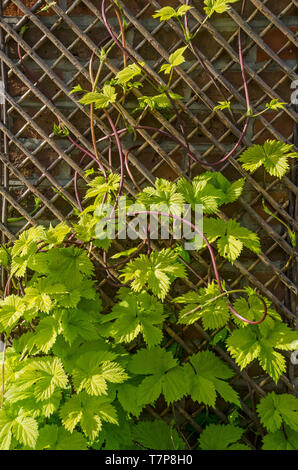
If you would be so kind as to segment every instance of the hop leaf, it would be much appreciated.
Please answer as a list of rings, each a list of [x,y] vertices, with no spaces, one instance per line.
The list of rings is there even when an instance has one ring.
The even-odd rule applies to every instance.
[[[142,72],[141,67],[134,63],[126,67],[122,70],[118,72],[115,78],[118,84],[123,85],[130,81],[136,76],[140,75]],[[142,61],[139,65],[143,66],[146,64]]]
[[[225,326],[230,317],[230,311],[228,307],[226,298],[223,297],[216,300],[216,296],[220,295],[220,291],[218,287],[214,282],[206,288],[200,288],[198,292],[188,292],[185,294],[174,299],[174,302],[179,303],[186,304],[179,314],[179,319],[178,323],[190,325],[196,322],[197,320],[202,319],[204,329],[216,329]]]
[[[98,397],[90,396],[84,392],[77,395],[73,395],[62,407],[60,411],[60,417],[64,426],[68,431],[72,432],[79,423],[85,435],[93,442],[102,428],[102,420],[114,424],[118,424],[116,410],[111,404],[110,399],[105,397]]]
[[[111,336],[118,342],[122,342],[129,343],[141,333],[149,348],[161,343],[162,337],[162,332],[161,327],[165,317],[163,313],[163,305],[152,296],[144,292],[137,294],[125,289],[121,296],[121,300],[113,306],[111,313],[106,315],[100,319],[104,329],[101,329],[101,334],[107,336]]]
[[[174,8],[167,6],[155,11],[157,12],[153,15],[153,18],[160,18],[160,21],[166,21],[172,18],[176,15],[176,12]]]
[[[277,111],[279,109],[284,109],[284,106],[288,103],[284,102],[280,102],[278,99],[274,99],[269,102],[271,103],[266,103],[266,107],[268,110],[272,110]]]
[[[88,304],[86,309],[80,307],[81,303],[80,303],[79,307],[75,309],[72,308],[63,310],[60,319],[60,332],[68,343],[72,345],[76,339],[81,338],[87,341],[93,341],[99,339],[99,334],[97,330],[98,314],[101,308],[101,304],[98,304],[98,310],[95,317],[90,311],[90,303]],[[86,313],[88,310],[88,314]]]
[[[12,413],[11,410],[2,408],[0,411],[0,450],[9,450],[11,444],[12,436],[14,436],[20,444],[22,444],[31,448],[35,448],[36,441],[38,436],[38,425],[35,419],[29,416],[21,409],[16,413]]]
[[[13,386],[9,390],[7,395],[10,400],[14,400],[14,396],[19,397],[21,392],[25,392],[25,397],[28,396],[34,398],[37,402],[49,399],[57,389],[65,389],[68,384],[68,379],[63,368],[61,360],[56,357],[45,357],[30,361],[18,374]]]
[[[53,317],[50,317],[40,320],[35,332],[31,338],[28,342],[27,346],[29,350],[34,346],[36,346],[37,350],[46,353],[48,353],[54,344],[56,340],[58,332],[58,327],[57,323]]]
[[[106,84],[103,88],[102,93],[98,92],[90,92],[85,94],[85,95],[78,101],[84,105],[88,105],[94,103],[95,108],[97,109],[106,108],[111,104],[115,102],[117,98],[117,93],[115,92],[115,88],[111,86]]]
[[[160,21],[167,21],[173,18],[183,17],[186,13],[186,12],[193,8],[189,6],[185,5],[180,6],[177,11],[173,8],[169,6],[164,7],[158,10],[155,11],[157,12],[153,15],[153,18],[160,18]]]
[[[204,0],[204,4],[206,5],[204,9],[206,13],[209,17],[215,12],[220,14],[225,12],[230,8],[229,5],[231,3],[235,3],[239,0]]]
[[[240,405],[239,399],[237,394],[229,384],[225,380],[230,378],[234,375],[230,368],[220,359],[215,354],[210,351],[203,351],[189,357],[192,367],[187,363],[184,368],[188,376],[190,384],[189,393],[193,400],[197,401],[213,407],[215,406],[217,392],[225,401]]]
[[[148,375],[140,384],[137,388],[137,405],[142,406],[149,403],[154,403],[161,394],[163,394],[167,403],[171,403],[180,399],[187,394],[188,388],[188,383],[187,376],[183,368],[179,366],[177,360],[173,358],[172,353],[164,350],[158,346],[149,350],[143,349],[138,351],[132,358],[128,366],[128,370],[134,374],[143,376]]]
[[[284,356],[274,349],[293,350],[297,349],[298,332],[293,331],[282,322],[271,320],[264,325],[256,326],[251,326],[248,328],[243,328],[239,330],[235,330],[227,340],[227,349],[240,367],[242,369],[252,362],[253,360],[258,358],[261,366],[271,377],[277,383],[281,375],[286,369],[286,362]]]
[[[68,279],[79,282],[81,281],[83,275],[88,278],[93,274],[94,268],[92,263],[88,257],[87,253],[76,247],[71,247],[67,248],[54,248],[48,253],[49,267],[51,274],[50,278],[56,281],[61,281],[62,282]]]
[[[216,212],[218,208],[221,195],[222,194],[213,187],[213,186],[209,184],[207,179],[203,180],[199,178],[195,177],[192,183],[188,182],[186,179],[182,178],[178,180],[177,187],[178,192],[182,194],[185,199],[191,206],[193,210],[197,210],[196,205],[202,205],[204,212],[208,214]]]
[[[22,233],[16,242],[15,242],[11,252],[12,258],[11,275],[14,275],[18,277],[23,277],[25,273],[28,264],[34,257],[38,247],[38,242],[44,240],[45,236],[45,229],[41,226],[33,227],[26,231]]]
[[[291,429],[287,426],[285,426],[285,430],[287,438],[286,440],[283,430],[279,430],[273,433],[270,433],[264,436],[263,441],[263,445],[262,450],[272,450],[276,451],[281,450],[297,450],[298,446],[298,432]]]
[[[91,395],[106,395],[108,387],[107,382],[118,383],[124,382],[128,377],[123,368],[117,363],[112,361],[116,356],[116,354],[105,351],[99,351],[96,353],[92,352],[88,352],[81,354],[74,364],[72,373],[73,377],[73,383],[77,393],[79,393],[84,390]]]
[[[207,426],[201,434],[199,440],[199,445],[202,450],[251,450],[248,446],[238,443],[244,431],[244,430],[231,424],[223,425],[209,424],[211,425]]]
[[[0,301],[0,327],[2,332],[10,333],[13,328],[18,322],[20,318],[21,318],[25,311],[26,305],[23,300],[19,297],[15,295],[11,295]]]
[[[215,196],[219,197],[218,198],[218,205],[226,204],[233,202],[239,198],[242,193],[245,180],[244,178],[239,179],[232,183],[220,172],[211,172],[207,171],[194,179],[200,181],[207,181],[209,190],[212,194],[212,186],[216,191],[216,193],[213,189]]]
[[[178,9],[177,11],[177,15],[180,16],[184,16],[189,10],[193,8],[193,7],[186,5],[181,5]]]
[[[176,184],[161,178],[157,178],[155,182],[155,188],[149,187],[144,188],[143,192],[138,195],[137,200],[141,203],[145,205],[148,209],[165,212],[179,216],[181,214],[184,202],[184,198],[181,194],[177,193],[177,188]]]
[[[25,290],[25,301],[28,305],[29,308],[33,309],[36,313],[39,311],[46,313],[50,312],[52,305],[52,301],[49,293],[54,293],[56,289],[59,291],[61,288],[64,290],[62,285],[57,284],[55,290],[55,286],[49,286],[49,284],[45,278],[41,278],[35,285],[31,287],[27,287]]]
[[[107,195],[106,202],[109,203],[111,202],[111,195],[116,195],[119,188],[120,180],[120,175],[112,173],[108,177],[107,183],[103,176],[99,176],[93,179],[89,184],[89,188],[87,192],[85,197],[86,199],[95,197],[94,206],[99,206],[103,201],[105,195]]]
[[[140,109],[144,109],[147,105],[151,110],[158,109],[164,109],[169,107],[172,105],[170,100],[166,94],[167,93],[163,93],[158,95],[152,96],[142,96],[138,98],[139,104]],[[179,100],[184,98],[180,95],[175,93],[169,93],[169,97],[170,96],[172,100]]]
[[[13,424],[13,432],[17,440],[21,443],[34,449],[38,434],[38,426],[36,421],[34,418],[20,414],[14,421]]]
[[[171,282],[178,277],[184,278],[186,275],[184,266],[177,261],[177,254],[170,249],[163,249],[159,252],[152,252],[150,256],[140,255],[137,259],[130,261],[122,271],[121,277],[123,277],[125,282],[132,281],[131,286],[133,290],[139,292],[146,287],[152,290],[153,293],[163,301],[170,288]]]
[[[54,424],[46,425],[39,430],[39,434],[38,439],[36,445],[36,450],[87,450],[87,443],[85,439],[82,434],[75,430],[71,433],[60,426]]]
[[[278,431],[283,422],[296,432],[298,431],[298,399],[291,395],[285,394],[277,395],[276,393],[272,392],[262,399],[257,406],[257,411],[263,424],[269,432],[273,432]]]
[[[137,442],[143,447],[147,449],[160,450],[182,450],[186,448],[185,442],[180,438],[176,430],[163,421],[161,420],[152,422],[148,421],[142,421],[133,426],[132,431],[132,435],[133,439]]]
[[[231,102],[229,101],[221,101],[217,102],[220,103],[212,109],[215,111],[216,110],[221,110],[230,109],[231,107]]]
[[[205,218],[204,221],[204,231],[209,242],[210,243],[218,239],[217,243],[217,247],[221,256],[228,259],[232,263],[239,257],[244,246],[257,254],[261,251],[259,238],[256,234],[240,225],[237,221],[230,219],[227,222],[221,219]]]
[[[176,51],[169,56],[169,64],[164,64],[160,69],[160,71],[162,71],[166,74],[170,74],[174,68],[175,67],[180,65],[185,62],[184,53],[187,48],[187,46],[186,46],[176,50]]]
[[[79,84],[75,86],[74,86],[70,92],[68,93],[71,94],[78,92],[82,92],[84,91],[81,85]]]
[[[27,256],[31,254],[36,252],[37,246],[38,241],[44,240],[45,236],[45,229],[41,226],[33,227],[26,231],[22,233],[16,241],[11,251],[12,257],[19,256]]]
[[[185,199],[191,206],[193,210],[196,210],[196,204],[203,204],[203,209],[206,214],[210,214],[216,212],[221,205],[233,202],[239,198],[242,192],[244,183],[244,178],[240,179],[232,183],[219,172],[206,172],[193,179],[192,184],[182,177],[177,184],[177,190],[183,195]]]
[[[78,239],[85,242],[90,242],[91,238],[95,238],[95,229],[96,225],[98,222],[99,218],[94,216],[87,213],[83,214],[80,214],[79,224],[73,224],[74,229],[76,233]],[[109,239],[106,240],[109,241]]]
[[[259,145],[255,145],[249,148],[239,157],[239,161],[241,162],[244,169],[253,172],[263,165],[269,174],[276,177],[281,178],[286,174],[289,168],[288,158],[297,158],[298,154],[290,151],[294,145],[289,145],[279,141],[273,140],[267,140],[263,146]]]
[[[233,305],[234,309],[243,317],[251,321],[258,321],[262,319],[264,315],[264,305],[260,297],[256,294],[254,290],[248,288],[247,291],[248,297],[248,301],[243,297],[238,298]],[[267,316],[263,322],[259,325],[258,329],[266,334],[267,328],[272,329],[274,326],[274,319],[281,320],[280,316],[273,310],[269,308],[270,304],[267,299],[263,298],[263,300],[267,306]],[[237,326],[241,328],[248,327],[249,325],[238,318],[234,316],[234,320]]]
[[[52,248],[53,246],[61,244],[65,238],[65,236],[70,232],[71,228],[64,222],[57,225],[53,228],[51,224],[45,235],[45,242],[49,244],[49,248]]]

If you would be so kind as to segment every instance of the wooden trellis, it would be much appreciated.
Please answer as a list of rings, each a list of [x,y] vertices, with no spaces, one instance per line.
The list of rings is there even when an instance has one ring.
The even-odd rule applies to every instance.
[[[74,192],[74,178],[78,180],[79,189],[83,195],[87,179],[83,171],[93,166],[93,161],[87,158],[81,163],[82,154],[66,139],[56,137],[52,131],[54,123],[63,122],[77,142],[92,153],[88,108],[79,103],[75,95],[68,93],[78,83],[90,90],[89,59],[94,53],[96,65],[100,40],[107,35],[101,13],[99,0],[58,1],[47,14],[39,14],[44,1],[2,1],[2,6],[0,45],[1,75],[5,90],[5,102],[1,107],[1,221],[2,241],[13,240],[24,230],[35,224],[72,219],[74,207],[78,207]],[[297,105],[290,102],[297,78],[297,2],[293,0],[248,0],[244,19],[240,14],[240,7],[235,3],[225,15],[206,21],[195,41],[210,71],[222,86],[234,109],[245,112],[245,101],[240,71],[237,43],[238,27],[242,30],[245,65],[253,110],[257,112],[273,99],[289,103],[285,109],[262,115],[252,121],[248,133],[232,158],[218,168],[222,173],[231,178],[245,177],[245,191],[239,201],[219,214],[224,218],[232,215],[260,235],[263,250],[258,256],[246,251],[232,266],[218,256],[217,260],[223,277],[233,290],[248,284],[270,299],[283,318],[294,327],[296,316],[297,284],[297,252],[288,270],[282,270],[292,252],[287,231],[262,210],[262,197],[275,214],[297,230],[297,178],[294,161],[290,171],[281,181],[258,171],[252,175],[243,170],[236,159],[247,146],[271,138],[294,144],[297,152]],[[178,104],[180,117],[184,122],[191,150],[197,158],[215,161],[228,152],[241,134],[245,118],[238,113],[235,122],[228,113],[212,111],[221,97],[196,58],[189,52],[186,64],[177,68],[172,89],[186,98]],[[118,0],[127,21],[127,49],[138,61],[144,61],[151,75],[155,75],[174,49],[185,45],[182,33],[174,22],[161,23],[152,19],[153,11],[166,5],[179,6],[183,1]],[[179,146],[160,134],[139,128],[135,142],[131,133],[120,136],[124,151],[135,145],[128,158],[135,178],[141,188],[153,182],[156,177],[166,177],[174,181],[185,172],[185,157]],[[236,373],[235,383],[242,397],[243,415],[248,428],[256,426],[254,415],[245,403],[247,399],[257,399],[274,386],[272,380],[253,366],[242,372],[219,345],[213,349],[233,367]],[[216,332],[210,336],[198,326],[179,328],[169,325],[165,328],[169,346],[175,343],[182,347],[186,355],[205,347]],[[109,170],[108,154],[114,151],[113,170],[120,171],[114,140],[100,143],[100,138],[112,132],[104,114],[97,111],[95,126],[102,164]],[[176,406],[182,429],[192,427],[200,432],[199,416],[205,409],[185,400]],[[169,132],[183,141],[176,114],[168,118],[157,110],[149,112],[145,119],[148,124]],[[190,272],[187,284],[195,289],[205,283],[209,275],[209,260],[207,251],[192,254],[192,265],[200,274],[202,281]],[[113,77],[123,66],[122,54],[115,47],[107,60],[101,77],[103,82]],[[297,371],[289,360],[288,370],[277,386],[290,393],[295,393]],[[195,0],[189,15],[190,29],[195,32],[204,19],[201,1]],[[125,118],[130,125],[135,125],[134,109],[139,92],[135,89],[128,94]],[[156,410],[148,408],[151,413],[165,418],[172,410],[161,403]],[[214,411],[222,422],[227,422],[227,415],[232,412],[219,404]],[[130,180],[126,177],[124,186],[127,194],[137,193]],[[117,22],[113,16],[113,9],[107,8],[113,30],[117,32]],[[102,281],[101,288],[107,302],[111,288]],[[192,163],[192,176],[204,169],[197,163]],[[34,196],[40,199],[41,205],[34,211]]]

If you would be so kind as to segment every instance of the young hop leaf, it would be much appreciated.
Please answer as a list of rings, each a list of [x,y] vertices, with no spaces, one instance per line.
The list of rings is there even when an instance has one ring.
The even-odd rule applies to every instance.
[[[205,5],[204,9],[206,13],[209,17],[214,13],[218,13],[220,14],[225,12],[230,8],[229,4],[234,3],[235,3],[239,0],[204,0]]]
[[[243,191],[243,187],[245,182],[245,178],[240,178],[232,183],[220,172],[209,172],[207,171],[198,177],[199,180],[207,180],[209,185],[211,185],[217,190],[217,194],[219,194],[220,198],[218,204],[219,205],[231,203],[237,200],[241,195]]]
[[[177,192],[177,187],[175,183],[166,180],[161,178],[157,178],[155,182],[155,187],[148,187],[144,188],[142,192],[137,196],[137,201],[145,205],[148,210],[152,210],[165,212],[179,216],[181,215],[183,207],[184,201],[184,196]]]
[[[185,5],[183,5],[177,9],[177,11],[173,8],[169,6],[164,7],[158,10],[155,11],[157,12],[153,15],[153,18],[159,18],[161,22],[162,21],[167,21],[173,18],[177,18],[182,17],[186,14],[186,12],[193,8],[193,7]]]
[[[267,307],[267,316],[263,322],[258,325],[259,330],[265,334],[267,333],[267,328],[274,328],[274,320],[278,320],[281,321],[281,317],[274,310],[270,308],[270,302],[266,298],[262,297],[262,299],[255,292],[252,288],[246,288],[246,295],[248,296],[247,300],[243,297],[238,298],[233,304],[234,309],[243,317],[251,321],[258,321],[262,319],[264,315],[264,303],[261,301],[263,300]],[[244,322],[240,319],[233,315],[233,320],[239,328],[249,327],[249,324]]]
[[[48,248],[51,248],[62,243],[64,240],[66,236],[71,230],[69,226],[64,222],[62,222],[54,227],[53,228],[51,223],[49,228],[46,232],[44,242],[49,244]]]
[[[290,427],[294,431],[298,432],[298,399],[292,395],[286,394],[277,395],[274,391],[261,399],[260,403],[257,406],[257,411],[262,423],[270,433],[278,431],[283,423]]]
[[[217,102],[220,103],[212,109],[215,111],[216,110],[221,110],[230,109],[231,107],[231,102],[229,101],[221,101]]]
[[[98,92],[90,92],[85,94],[79,101],[81,103],[85,105],[88,105],[94,103],[95,108],[98,109],[105,108],[116,101],[117,97],[117,94],[114,87],[111,86],[106,84],[103,87],[102,93]]]
[[[160,69],[161,72],[162,70],[165,74],[169,74],[173,71],[174,67],[178,66],[185,62],[185,60],[184,55],[183,55],[187,48],[187,46],[186,46],[176,50],[176,51],[169,56],[169,64],[164,64]]]
[[[194,323],[200,319],[202,319],[204,329],[216,329],[221,328],[226,325],[230,317],[230,312],[228,305],[227,297],[223,297],[216,299],[220,294],[220,290],[215,282],[213,282],[206,288],[200,288],[198,292],[192,291],[185,294],[174,299],[174,303],[186,304],[180,312],[178,323],[189,325]]]
[[[117,84],[121,85],[125,85],[135,77],[141,74],[142,74],[142,69],[136,64],[132,64],[130,65],[129,65],[119,72],[117,74],[115,77]],[[146,64],[142,61],[139,65],[143,66]]]
[[[203,207],[204,214],[211,214],[217,211],[221,205],[233,202],[239,198],[242,192],[244,183],[244,179],[242,178],[232,183],[219,172],[206,172],[193,179],[192,184],[183,178],[179,179],[177,185],[177,189],[184,197],[186,202],[190,204],[193,210],[195,210],[197,204],[201,204]]]
[[[223,424],[221,425],[211,424],[207,426],[201,434],[199,440],[199,445],[200,449],[205,450],[249,450],[251,449],[247,446],[238,442],[241,438],[244,432],[244,429],[230,424]]]
[[[74,87],[73,86],[72,90],[68,93],[71,94],[79,92],[84,92],[84,91],[81,85],[79,84]]]
[[[139,105],[139,109],[144,109],[148,106],[151,110],[158,109],[164,109],[168,108],[172,106],[171,102],[166,93],[163,93],[158,95],[152,96],[142,96],[138,98]],[[172,100],[180,100],[184,98],[180,95],[175,93],[170,92],[169,95],[170,96]]]
[[[57,4],[57,2],[55,1],[53,1],[49,3],[47,2],[46,1],[47,5],[43,7],[39,10],[36,12],[39,13],[46,12],[47,11],[53,6]]]
[[[271,176],[275,176],[281,179],[286,174],[289,169],[289,158],[298,158],[298,153],[294,152],[291,152],[293,145],[286,144],[282,142],[274,140],[267,140],[263,146],[256,144],[244,151],[239,158],[243,168],[251,173],[253,172],[263,165],[265,169]]]
[[[254,233],[246,228],[241,226],[237,221],[230,219],[227,222],[222,219],[204,218],[204,232],[209,242],[212,243],[217,239],[217,247],[220,255],[227,259],[232,263],[239,257],[244,246],[257,254],[259,254],[261,250],[259,237]]]
[[[54,122],[53,129],[53,131],[54,135],[64,137],[68,137],[69,135],[69,131],[65,124],[60,122],[57,126]]]
[[[67,294],[67,288],[62,284],[53,284],[49,282],[46,278],[39,278],[35,283],[25,289],[25,295],[24,299],[30,311],[30,314],[34,317],[39,313],[37,312],[49,313],[51,309],[55,304],[54,297],[60,294]]]
[[[113,173],[108,175],[107,183],[103,176],[98,176],[93,179],[89,184],[89,188],[86,194],[85,199],[91,198],[95,198],[94,204],[93,204],[92,208],[99,206],[103,202],[104,198],[107,204],[111,203],[112,197],[117,195],[120,183],[120,175]]]
[[[203,351],[189,357],[190,364],[185,364],[184,369],[189,381],[189,393],[193,400],[210,406],[215,407],[217,393],[226,401],[240,406],[238,395],[226,380],[231,378],[234,375],[232,370],[220,359],[211,351]]]
[[[284,102],[280,102],[278,99],[274,99],[269,102],[271,103],[266,103],[266,107],[268,110],[272,110],[276,111],[280,109],[284,109],[284,106],[288,103]]]
[[[203,205],[203,213],[210,214],[216,212],[218,208],[221,195],[212,185],[208,184],[208,180],[201,180],[195,177],[191,183],[184,178],[180,178],[177,183],[177,191],[182,194],[186,202],[189,203],[194,211],[197,209],[196,205]]]
[[[45,229],[41,226],[33,227],[28,230],[24,231],[19,237],[14,244],[11,251],[12,260],[11,269],[11,275],[14,275],[18,277],[24,277],[27,267],[33,268],[30,263],[36,259],[36,254],[38,247],[38,242],[44,241],[45,235]]]
[[[154,297],[145,292],[136,294],[128,289],[123,288],[119,293],[120,301],[114,305],[110,314],[102,316],[101,321],[101,335],[113,337],[116,342],[122,342],[129,343],[141,333],[145,341],[149,348],[160,344],[163,336],[161,328],[166,315],[163,312],[163,304]]]
[[[139,248],[138,247],[134,247],[120,252],[115,253],[114,255],[109,258],[113,259],[118,259],[122,257],[128,257],[139,250]]]
[[[76,233],[77,238],[82,241],[86,242],[90,242],[91,238],[95,238],[95,228],[100,218],[96,216],[86,213],[81,213],[80,216],[79,223],[72,225]],[[106,240],[101,240],[102,243],[107,242],[105,249],[108,249],[110,245],[110,241],[107,237]],[[99,198],[100,200],[100,195]]]
[[[125,283],[132,281],[131,286],[134,291],[139,292],[148,287],[153,293],[155,295],[162,300],[164,300],[170,288],[172,282],[178,277],[182,278],[186,277],[185,267],[177,261],[177,254],[169,248],[167,249],[163,249],[158,252],[155,251],[151,253],[149,257],[145,255],[141,255],[137,258],[129,262],[122,271],[121,277],[123,278]]]

